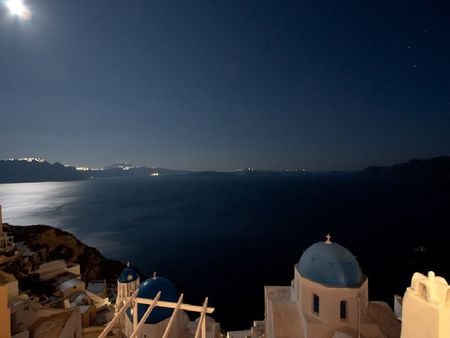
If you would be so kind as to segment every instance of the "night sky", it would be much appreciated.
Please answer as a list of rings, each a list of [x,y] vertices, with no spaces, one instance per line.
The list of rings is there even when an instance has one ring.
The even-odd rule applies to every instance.
[[[384,165],[410,160],[450,154],[450,6],[448,1],[245,1],[65,0],[29,0],[25,2],[33,15],[28,21],[11,16],[5,5],[5,0],[0,1],[0,157],[38,156],[68,164],[101,167],[124,159],[140,165],[199,170],[230,170],[243,167],[273,169],[348,170],[361,169],[371,164]]]

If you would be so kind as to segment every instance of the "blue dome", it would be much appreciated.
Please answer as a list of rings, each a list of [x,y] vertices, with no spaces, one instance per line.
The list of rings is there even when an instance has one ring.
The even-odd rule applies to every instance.
[[[297,266],[298,270],[303,277],[318,283],[333,287],[354,287],[361,283],[363,276],[361,269],[357,261],[351,252],[344,247],[336,243],[328,242],[319,242],[312,245],[303,253]]]
[[[161,292],[160,301],[178,302],[178,293],[173,283],[167,279],[159,276],[150,278],[145,281],[140,285],[137,297],[149,299],[153,299],[160,290]],[[146,324],[154,324],[158,323],[172,315],[173,309],[157,307],[152,310],[150,316],[146,319]],[[149,305],[145,304],[138,304],[138,320],[140,321],[142,318]],[[131,321],[132,320],[131,309],[127,309],[127,314]]]
[[[134,281],[140,278],[139,274],[138,273],[133,267],[129,266],[125,267],[117,279],[119,283],[126,283]]]

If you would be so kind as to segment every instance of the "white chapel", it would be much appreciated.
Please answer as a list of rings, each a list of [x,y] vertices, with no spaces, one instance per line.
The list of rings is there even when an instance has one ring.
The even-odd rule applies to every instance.
[[[400,337],[400,325],[389,305],[383,302],[369,302],[368,295],[368,278],[363,274],[355,257],[348,249],[332,241],[328,234],[326,241],[316,243],[307,248],[294,268],[294,278],[289,286],[265,286],[265,337],[302,338],[386,338]]]

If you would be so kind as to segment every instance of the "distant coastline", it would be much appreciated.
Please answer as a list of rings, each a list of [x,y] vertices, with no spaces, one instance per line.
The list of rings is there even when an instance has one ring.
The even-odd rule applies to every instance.
[[[125,166],[121,164],[117,164],[109,166],[104,169],[77,168],[72,166],[67,166],[57,162],[52,164],[44,160],[34,160],[11,159],[0,161],[0,183],[16,183],[54,181],[68,181],[85,180],[94,178],[115,177],[134,177],[157,176],[182,175],[190,174],[191,171],[160,168],[151,168],[136,166]]]
[[[317,173],[308,171],[304,169],[294,170],[269,170],[248,168],[225,172],[217,171],[196,171],[138,166],[134,166],[127,163],[117,163],[102,169],[79,168],[63,165],[57,162],[52,164],[44,160],[15,160],[0,160],[0,183],[10,183],[56,181],[66,181],[83,180],[95,178],[120,177],[174,176],[265,176],[269,175],[278,176],[303,176]],[[413,159],[405,163],[401,163],[388,166],[370,166],[363,170],[351,172],[342,172],[330,171],[325,174],[347,174],[376,179],[417,179],[437,182],[450,183],[450,156],[442,156],[429,159]]]

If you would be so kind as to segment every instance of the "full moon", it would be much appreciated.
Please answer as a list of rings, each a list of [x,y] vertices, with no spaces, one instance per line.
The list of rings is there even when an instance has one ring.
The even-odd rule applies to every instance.
[[[25,5],[22,0],[7,0],[5,4],[9,11],[11,15],[16,16],[24,20],[28,20],[31,19],[31,12]]]

